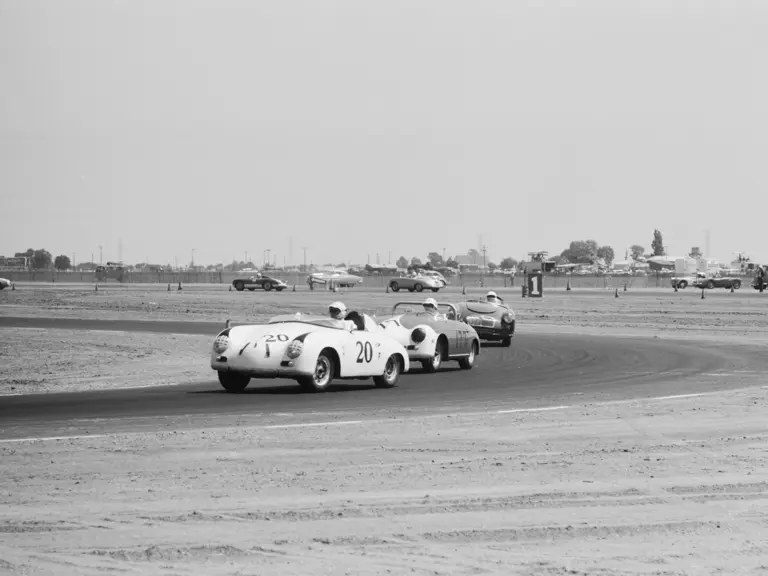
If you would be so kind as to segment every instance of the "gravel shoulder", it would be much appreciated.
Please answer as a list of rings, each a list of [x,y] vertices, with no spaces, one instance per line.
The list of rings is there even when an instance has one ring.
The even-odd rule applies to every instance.
[[[239,428],[111,436],[106,438],[0,443],[2,500],[0,567],[13,573],[98,574],[185,574],[191,571],[213,575],[276,574],[549,574],[758,574],[768,572],[768,549],[764,548],[768,519],[767,390],[755,389],[694,398],[581,406],[561,411],[391,419],[358,425],[293,428]]]

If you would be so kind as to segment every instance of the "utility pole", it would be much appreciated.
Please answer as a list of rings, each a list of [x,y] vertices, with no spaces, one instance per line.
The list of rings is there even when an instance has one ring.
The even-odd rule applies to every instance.
[[[304,265],[303,271],[305,272],[307,271],[306,258],[306,254],[308,247],[302,247],[303,253],[303,267]]]
[[[194,269],[194,258],[195,250],[197,249],[192,248],[191,251],[191,268]]]
[[[104,265],[103,264],[103,255],[102,250],[103,246],[101,245],[99,245],[100,255],[100,264]]]
[[[74,272],[75,266],[75,256],[76,256],[75,252],[73,252],[72,263],[72,268]]]
[[[482,276],[483,280],[482,285],[484,285],[484,277],[486,273],[487,268],[487,264],[486,257],[487,248],[484,244],[481,248],[481,249],[483,253],[483,271]]]
[[[388,253],[388,265],[391,264],[391,250],[389,250]]]

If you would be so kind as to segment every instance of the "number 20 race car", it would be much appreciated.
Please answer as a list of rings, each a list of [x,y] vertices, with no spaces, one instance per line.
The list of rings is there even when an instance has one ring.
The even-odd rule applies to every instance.
[[[228,392],[241,393],[253,378],[282,378],[295,379],[305,389],[318,392],[325,391],[333,379],[366,379],[372,377],[377,387],[393,387],[402,373],[410,369],[408,353],[404,346],[382,331],[375,321],[367,315],[351,311],[344,320],[336,320],[323,316],[297,314],[277,316],[264,325],[239,325],[227,328],[218,334],[213,343],[210,359],[212,369],[217,371],[220,383]]]

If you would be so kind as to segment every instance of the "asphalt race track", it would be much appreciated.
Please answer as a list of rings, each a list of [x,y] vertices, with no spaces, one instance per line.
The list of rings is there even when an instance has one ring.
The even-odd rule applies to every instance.
[[[10,396],[0,397],[0,439],[180,429],[238,425],[280,425],[397,416],[555,406],[564,404],[634,399],[715,391],[746,386],[745,379],[766,369],[767,361],[758,349],[740,345],[702,346],[700,342],[660,339],[551,334],[527,334],[523,331],[517,334],[510,349],[486,344],[472,371],[459,370],[456,362],[447,363],[438,374],[424,374],[419,367],[403,377],[394,389],[376,389],[367,381],[343,382],[323,394],[303,393],[292,380],[253,380],[244,394],[228,394],[221,388],[206,356],[200,358],[200,378],[190,382],[170,382],[167,386],[88,392]],[[224,327],[220,322],[104,321],[73,319],[20,318],[0,316],[0,327],[53,328],[174,333],[214,335]]]

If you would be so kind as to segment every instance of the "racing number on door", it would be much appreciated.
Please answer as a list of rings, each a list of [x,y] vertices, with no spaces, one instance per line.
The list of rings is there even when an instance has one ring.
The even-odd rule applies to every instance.
[[[265,342],[270,343],[281,342],[285,342],[289,340],[288,336],[284,334],[279,334],[275,335],[273,334],[269,334],[266,339]]]
[[[373,348],[371,342],[367,342],[357,341],[357,345],[359,352],[356,362],[359,363],[371,363],[373,356]]]

